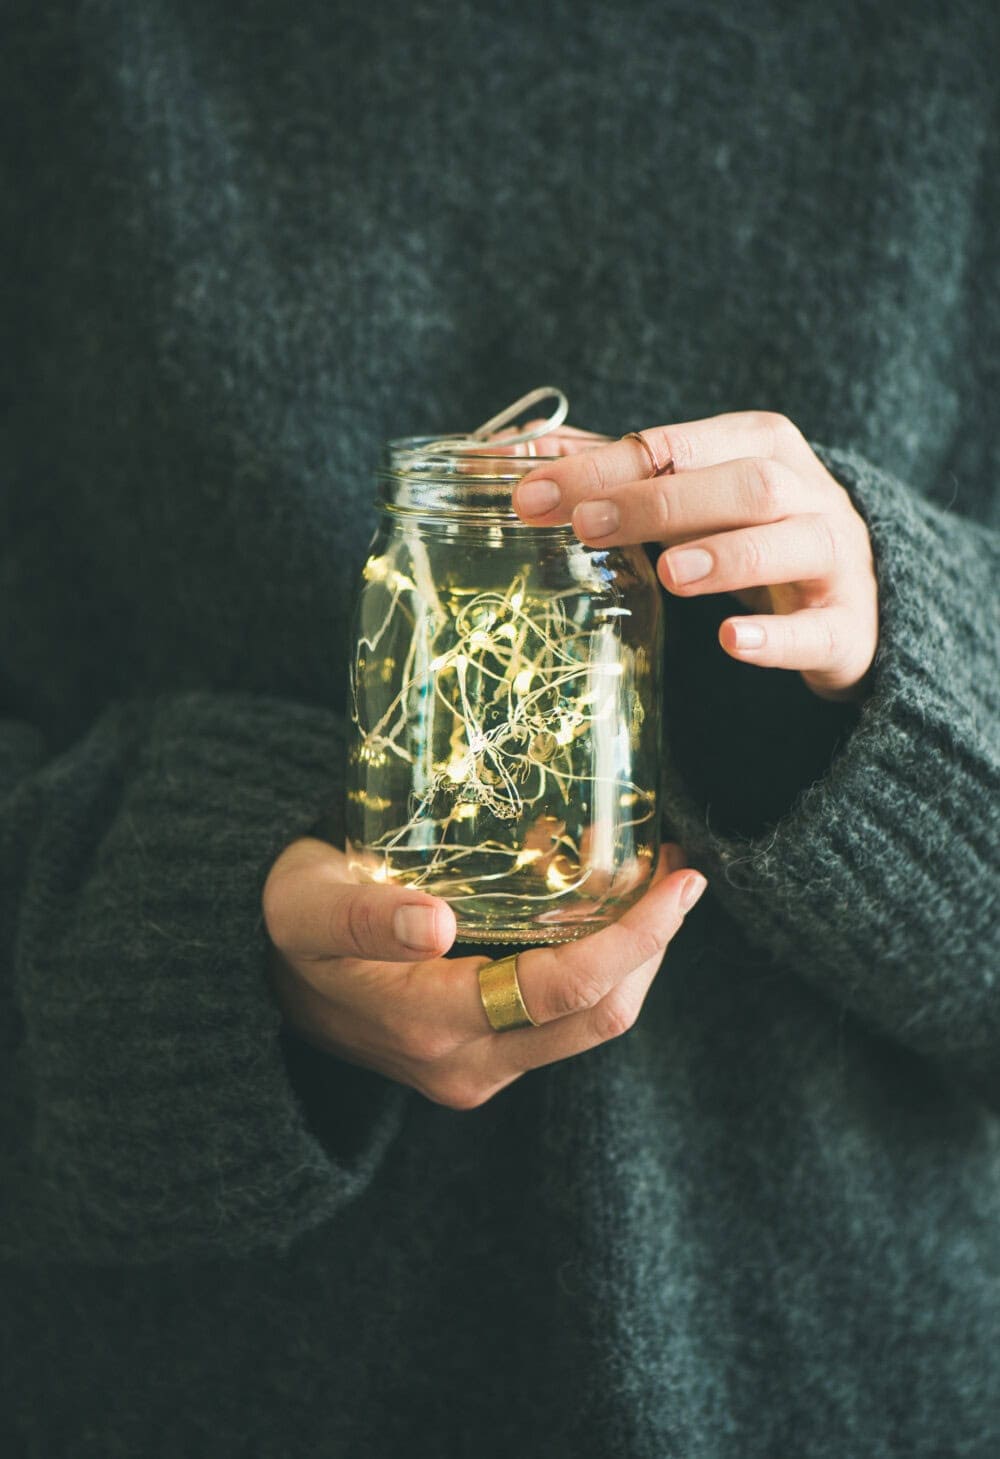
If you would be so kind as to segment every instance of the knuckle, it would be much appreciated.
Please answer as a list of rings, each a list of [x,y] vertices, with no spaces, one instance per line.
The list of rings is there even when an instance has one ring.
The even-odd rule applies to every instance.
[[[639,1014],[639,1005],[622,994],[611,994],[593,1011],[594,1029],[603,1043],[622,1036],[634,1026]]]
[[[738,555],[737,569],[742,577],[752,578],[758,575],[764,570],[767,554],[762,537],[756,533],[747,533],[740,545]]]
[[[578,974],[572,977],[556,981],[551,992],[549,1003],[555,1017],[561,1017],[595,1008],[607,991],[599,977],[592,973]]]
[[[780,412],[768,410],[750,411],[750,422],[752,429],[764,436],[770,443],[772,449],[785,444],[800,435],[798,429],[788,417]]]
[[[331,913],[331,939],[334,947],[343,939],[345,932],[352,951],[360,956],[365,956],[377,939],[377,922],[373,899],[364,892],[346,897],[344,914],[340,915],[335,907]]]
[[[787,514],[793,505],[788,471],[779,463],[767,458],[754,458],[750,464],[748,486],[750,495],[749,508],[754,516],[759,516],[766,520],[775,520]]]
[[[455,1051],[456,1041],[447,1031],[436,1026],[419,1023],[410,1018],[398,1017],[391,1021],[390,1036],[397,1049],[406,1058],[417,1065],[432,1065],[440,1063]]]
[[[774,427],[775,437],[779,445],[785,447],[802,443],[804,438],[799,427],[785,415],[778,413]]]
[[[653,928],[647,927],[636,928],[633,934],[633,948],[640,965],[663,956],[665,945],[664,939]]]
[[[581,468],[584,476],[584,486],[587,491],[600,495],[605,493],[610,485],[607,470],[600,451],[586,453],[580,457]]]
[[[665,538],[669,529],[671,514],[669,495],[666,479],[657,480],[654,490],[648,495],[652,519],[651,527],[654,538]]]
[[[841,553],[839,534],[831,517],[825,514],[816,517],[815,527],[821,561],[827,564],[831,569],[837,566]]]
[[[481,1107],[497,1092],[499,1086],[489,1085],[466,1074],[451,1073],[447,1076],[424,1082],[418,1086],[419,1092],[434,1103],[456,1111],[470,1111]]]
[[[835,662],[840,658],[841,648],[839,637],[835,624],[831,620],[831,615],[824,613],[823,633],[824,647],[828,661]]]
[[[796,621],[797,615],[791,614],[786,616],[781,620],[779,642],[781,651],[785,654],[795,658],[803,647],[803,636],[800,623]]]

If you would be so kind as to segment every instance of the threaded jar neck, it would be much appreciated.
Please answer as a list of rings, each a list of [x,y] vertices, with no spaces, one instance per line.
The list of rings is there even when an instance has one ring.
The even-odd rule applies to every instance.
[[[559,458],[513,454],[514,447],[499,453],[488,446],[449,448],[448,442],[462,437],[405,437],[390,441],[383,447],[377,472],[379,501],[390,512],[454,516],[463,519],[480,518],[537,531],[521,522],[512,507],[512,490],[522,477],[542,465]]]

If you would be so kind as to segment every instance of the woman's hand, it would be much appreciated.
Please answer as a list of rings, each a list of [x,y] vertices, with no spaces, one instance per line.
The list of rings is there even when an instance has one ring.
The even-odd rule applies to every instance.
[[[583,543],[596,547],[657,541],[667,548],[658,559],[658,575],[666,590],[681,597],[727,592],[753,612],[726,618],[719,630],[720,645],[734,658],[748,663],[799,670],[813,693],[833,700],[863,695],[878,643],[877,583],[868,531],[845,491],[820,462],[796,427],[781,415],[749,411],[675,425],[646,428],[642,433],[660,462],[674,461],[674,473],[651,478],[650,460],[638,440],[625,439],[596,447],[584,434],[563,435],[553,453],[566,458],[545,464],[521,479],[514,493],[514,507],[524,522],[543,527],[570,522]]]
[[[667,848],[649,890],[619,921],[578,942],[532,949],[518,956],[518,979],[527,1010],[540,1026],[498,1033],[490,1027],[481,999],[477,974],[487,957],[443,958],[455,937],[455,917],[447,903],[419,890],[353,882],[346,856],[323,841],[305,837],[289,845],[272,867],[263,894],[263,911],[272,946],[270,973],[274,993],[289,1025],[306,1040],[354,1064],[371,1068],[455,1110],[476,1108],[528,1070],[578,1054],[626,1031],[634,1023],[670,940],[707,884],[699,872],[679,869],[679,847]]]

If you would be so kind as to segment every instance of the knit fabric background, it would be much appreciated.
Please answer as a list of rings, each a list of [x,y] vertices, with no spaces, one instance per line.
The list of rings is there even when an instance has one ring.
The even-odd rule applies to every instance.
[[[195,3],[191,0],[18,0],[0,54],[5,339],[0,426],[0,1258],[0,1435],[5,1453],[43,1458],[432,1455],[660,1459],[993,1459],[1000,1448],[1000,962],[997,942],[999,329],[997,7],[870,0],[528,5]],[[267,986],[260,894],[270,863],[292,837],[341,815],[350,607],[374,517],[372,467],[386,436],[468,429],[532,385],[566,388],[575,424],[613,433],[737,409],[782,410],[805,432],[869,525],[878,570],[882,637],[870,696],[861,707],[818,701],[797,675],[736,664],[716,644],[726,599],[667,602],[667,825],[710,881],[627,1037],[523,1078],[479,1110],[459,1114],[286,1034]]]

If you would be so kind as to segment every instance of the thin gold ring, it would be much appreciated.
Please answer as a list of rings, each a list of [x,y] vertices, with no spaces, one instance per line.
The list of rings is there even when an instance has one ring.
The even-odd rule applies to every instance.
[[[481,998],[492,1029],[502,1032],[529,1026],[539,1026],[529,1013],[524,1003],[517,977],[517,953],[486,964],[478,971]]]
[[[654,478],[666,474],[672,474],[675,468],[672,456],[668,457],[666,463],[661,466],[652,447],[642,432],[633,431],[625,434],[621,439],[634,439],[641,445],[649,460],[651,468],[651,477]]]

